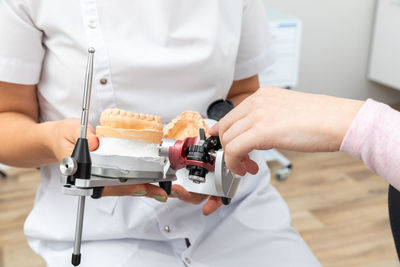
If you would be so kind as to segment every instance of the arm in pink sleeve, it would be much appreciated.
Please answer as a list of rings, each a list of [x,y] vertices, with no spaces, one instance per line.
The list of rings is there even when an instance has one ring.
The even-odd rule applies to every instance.
[[[348,153],[354,157],[363,161],[370,170],[378,174],[384,178],[397,189],[400,190],[400,112],[396,111],[384,104],[376,102],[372,100],[368,100],[362,107],[353,122],[346,134],[341,146],[340,150]]]

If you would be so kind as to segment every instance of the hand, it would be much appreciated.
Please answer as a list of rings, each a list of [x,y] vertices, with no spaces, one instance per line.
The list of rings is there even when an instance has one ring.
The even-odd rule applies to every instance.
[[[69,157],[72,153],[76,142],[80,136],[80,120],[76,119],[66,119],[59,121],[51,122],[50,132],[49,137],[50,138],[49,142],[50,148],[59,163],[65,157]],[[95,134],[94,128],[90,125],[88,125],[87,133],[87,137],[90,151],[93,151],[97,149],[99,145],[99,141]]]
[[[272,87],[263,87],[246,99],[238,106],[228,114],[210,130],[210,135],[219,135],[225,151],[225,160],[228,168],[233,172],[240,175],[244,175],[248,172],[254,174],[258,172],[258,165],[249,158],[248,154],[251,150],[284,149],[305,152],[325,152],[338,150],[346,133],[358,111],[365,102],[320,95],[308,94]]]
[[[50,133],[50,138],[49,142],[50,148],[59,163],[65,157],[71,156],[76,142],[80,135],[80,120],[76,119],[66,119],[61,121],[51,122]],[[165,191],[160,187],[150,184],[140,184],[136,185],[132,185],[109,187],[105,187],[103,194],[103,196],[143,196],[153,198],[161,202],[166,202],[168,197]],[[90,151],[93,151],[97,149],[99,145],[99,141],[95,134],[94,128],[88,124],[87,137]]]
[[[202,211],[205,216],[209,215],[215,211],[221,206],[222,206],[222,202],[220,197],[212,196],[201,194],[189,192],[179,185],[173,185],[172,188],[172,192],[171,197],[175,197],[183,201],[188,202],[194,204],[199,204],[206,200],[208,197],[208,201],[204,204]]]

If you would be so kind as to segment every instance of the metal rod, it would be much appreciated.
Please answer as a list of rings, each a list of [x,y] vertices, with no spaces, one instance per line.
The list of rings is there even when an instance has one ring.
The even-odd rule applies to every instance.
[[[73,254],[76,255],[80,255],[82,235],[83,223],[84,212],[85,206],[85,196],[79,196],[78,199],[78,206],[76,222],[75,237],[74,247],[74,251]]]
[[[82,106],[81,123],[81,128],[80,137],[82,138],[86,138],[87,134],[87,130],[89,114],[89,110],[91,97],[92,83],[93,73],[94,57],[95,49],[93,48],[89,48],[88,50],[89,54],[88,59],[86,72],[85,81],[83,100]]]
[[[85,82],[83,98],[81,120],[81,125],[80,138],[86,139],[87,135],[87,130],[88,124],[90,103],[92,87],[93,72],[94,58],[95,48],[88,48],[88,54],[89,52],[85,78]],[[78,196],[78,206],[76,222],[75,235],[74,250],[72,256],[72,264],[75,266],[79,266],[81,259],[81,247],[83,224],[85,204],[85,196]]]

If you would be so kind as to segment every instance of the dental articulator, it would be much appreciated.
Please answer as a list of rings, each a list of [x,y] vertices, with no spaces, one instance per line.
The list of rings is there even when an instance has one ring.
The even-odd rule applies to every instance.
[[[182,140],[162,139],[162,143],[157,147],[161,163],[157,165],[145,158],[134,158],[127,156],[108,156],[91,153],[88,146],[87,133],[91,94],[92,88],[93,71],[95,48],[89,48],[82,107],[80,137],[77,141],[71,157],[64,158],[60,164],[60,168],[62,175],[63,193],[68,195],[77,196],[78,200],[74,248],[72,256],[72,265],[77,266],[81,263],[81,246],[83,227],[85,203],[86,196],[95,199],[101,198],[105,186],[120,186],[124,185],[158,183],[169,195],[171,191],[172,181],[177,180],[176,171],[183,169],[188,170],[187,187],[183,185],[188,191],[221,197],[223,204],[228,205],[236,193],[241,177],[233,174],[227,169],[224,160],[224,153],[219,138],[214,136],[206,138],[204,129],[200,129],[198,136],[186,138]],[[221,119],[229,110],[214,109],[210,111],[211,105],[208,112]]]

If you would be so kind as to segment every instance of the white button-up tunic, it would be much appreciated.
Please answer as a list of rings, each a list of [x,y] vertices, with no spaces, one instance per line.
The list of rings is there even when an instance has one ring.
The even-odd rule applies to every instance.
[[[107,108],[119,108],[136,112],[161,115],[166,123],[183,111],[193,110],[205,115],[208,105],[218,99],[225,98],[233,81],[253,76],[272,63],[271,41],[261,1],[249,0],[118,0],[114,1],[98,0],[0,0],[0,81],[24,84],[37,84],[41,122],[80,116],[87,50],[91,46],[96,49],[95,59],[94,88],[92,94],[90,122],[94,126],[98,124],[100,113]],[[221,208],[209,217],[202,216],[201,205],[194,205],[170,198],[166,204],[138,197],[109,197],[98,200],[88,199],[85,214],[82,254],[82,266],[305,266],[320,266],[296,232],[290,226],[290,216],[286,205],[273,187],[269,185],[269,172],[260,153],[251,155],[260,164],[260,173],[254,177],[245,177],[232,204]],[[56,165],[41,168],[42,180],[33,209],[26,221],[25,232],[32,248],[44,258],[49,266],[68,266],[73,244],[77,198],[61,194],[60,175]]]

